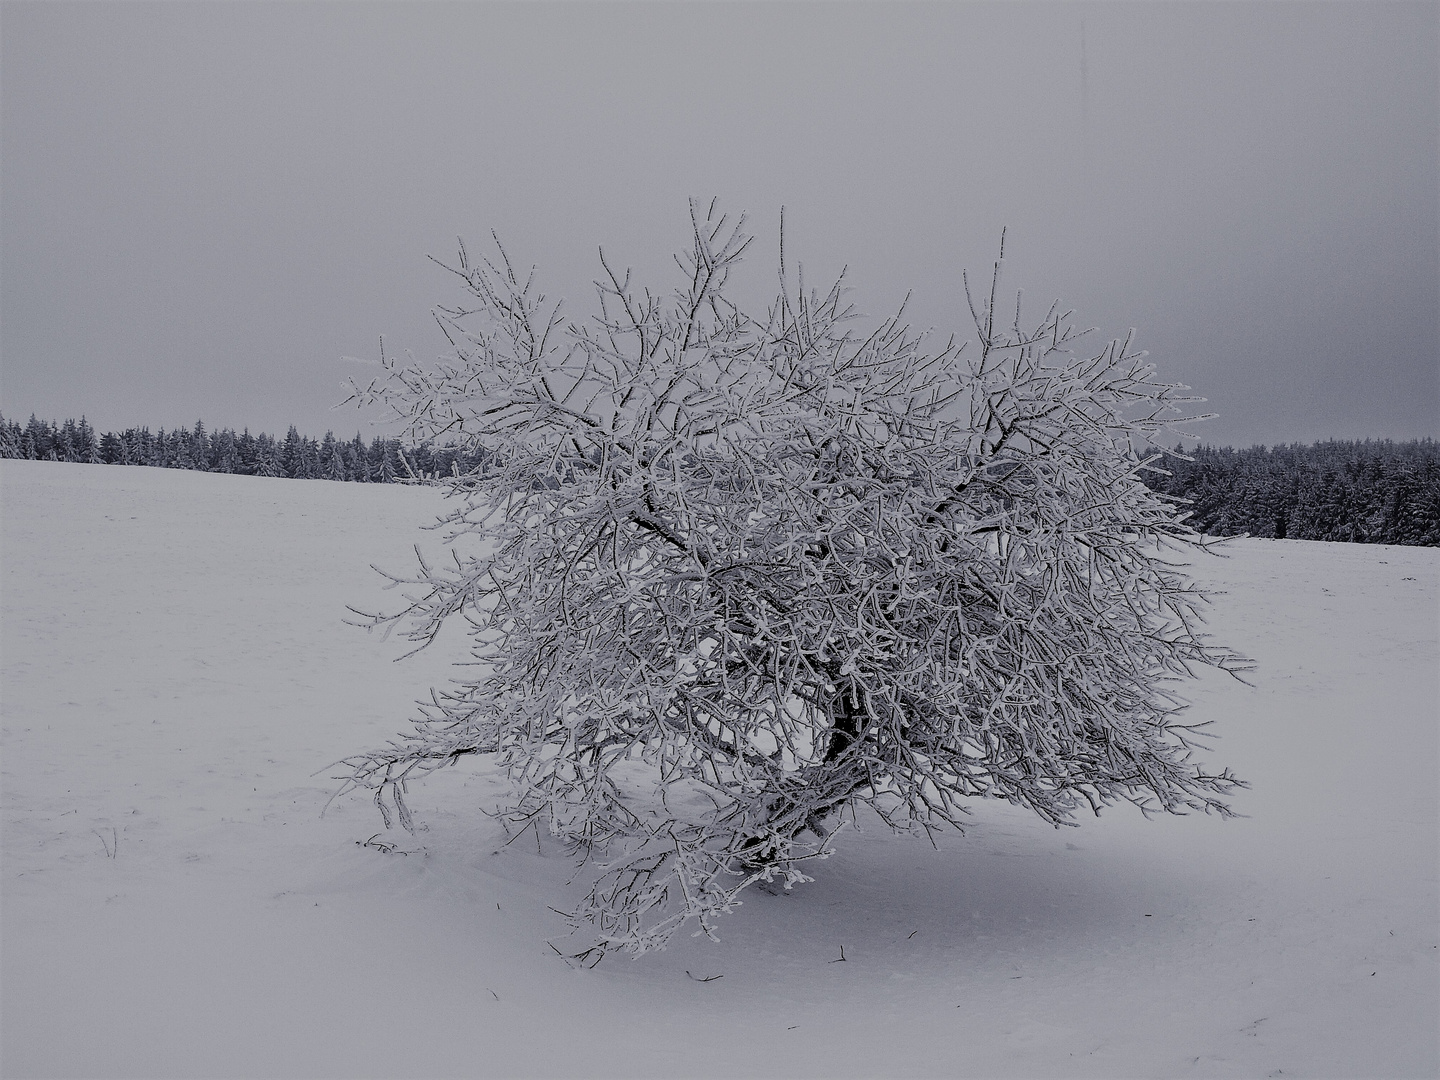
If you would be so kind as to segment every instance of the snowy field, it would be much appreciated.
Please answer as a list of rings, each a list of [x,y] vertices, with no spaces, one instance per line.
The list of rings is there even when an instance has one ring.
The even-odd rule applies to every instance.
[[[1440,726],[1440,550],[1249,540],[1195,566],[1197,579],[1219,591],[1211,631],[1258,662],[1252,689],[1211,673],[1193,687],[1194,719],[1213,719],[1221,737],[1207,757],[1253,783],[1235,802],[1247,817],[1146,820],[1123,807],[1059,832],[1006,805],[976,804],[972,830],[931,847],[872,828],[846,832],[815,883],[784,897],[753,893],[712,942],[681,937],[664,953],[572,971],[550,947],[575,951],[557,914],[576,894],[569,862],[525,833],[515,844],[473,808],[490,803],[493,779],[469,763],[411,790],[423,833],[383,835],[375,807],[358,795],[319,815],[334,786],[325,767],[400,731],[415,697],[444,678],[459,636],[398,665],[402,644],[344,625],[345,608],[390,600],[368,563],[406,569],[412,543],[441,503],[435,490],[207,475],[194,472],[6,461],[0,467],[3,526],[3,891],[0,895],[0,1069],[6,1077],[461,1076],[1434,1077],[1440,1070],[1440,909],[1437,905],[1437,730]]]

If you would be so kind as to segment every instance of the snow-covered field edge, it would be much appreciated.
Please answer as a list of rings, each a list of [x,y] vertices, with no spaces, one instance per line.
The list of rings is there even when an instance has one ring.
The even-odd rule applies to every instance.
[[[1218,591],[1210,627],[1218,639],[1258,661],[1251,689],[1211,672],[1192,688],[1195,720],[1213,720],[1219,738],[1205,757],[1253,783],[1235,804],[1246,817],[1145,820],[1121,808],[1058,832],[1005,805],[977,805],[969,834],[928,844],[849,828],[814,883],[785,896],[755,895],[721,926],[721,943],[682,939],[665,953],[574,972],[557,958],[573,867],[531,833],[514,842],[477,810],[493,801],[494,779],[470,762],[411,791],[424,832],[383,834],[374,806],[352,797],[319,814],[335,787],[325,766],[400,731],[413,699],[447,677],[459,638],[397,665],[405,646],[345,625],[345,607],[393,603],[369,563],[401,570],[442,501],[435,490],[5,460],[0,470],[0,693],[3,808],[0,860],[0,1068],[5,1076],[1433,1076],[1440,1072],[1440,795],[1440,550],[1245,539],[1195,566],[1196,579]]]

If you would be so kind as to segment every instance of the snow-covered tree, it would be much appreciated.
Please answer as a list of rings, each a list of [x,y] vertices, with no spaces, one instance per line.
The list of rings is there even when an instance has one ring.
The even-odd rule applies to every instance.
[[[593,887],[573,916],[605,948],[653,948],[691,918],[707,933],[753,882],[803,882],[807,862],[826,856],[842,811],[864,803],[897,828],[961,827],[970,800],[992,798],[1026,806],[1055,825],[1121,800],[1149,811],[1230,813],[1223,797],[1240,781],[1192,762],[1195,728],[1182,723],[1172,683],[1205,665],[1234,670],[1241,661],[1201,637],[1199,596],[1167,552],[1201,545],[1173,503],[1141,483],[1161,435],[1184,418],[1185,388],[1160,382],[1127,338],[1085,354],[1059,305],[1026,327],[1018,304],[1001,311],[999,262],[986,293],[970,299],[975,341],[932,349],[896,316],[861,333],[842,284],[811,294],[787,272],[782,228],[779,296],[757,317],[727,300],[726,285],[750,239],[711,206],[692,206],[692,239],[673,293],[644,291],[604,260],[597,316],[570,322],[499,249],[477,262],[461,247],[455,273],[468,293],[465,307],[438,311],[455,352],[431,366],[382,359],[385,375],[354,393],[358,403],[388,406],[412,444],[435,438],[484,455],[484,467],[448,480],[457,505],[442,521],[453,555],[394,578],[408,598],[403,610],[367,616],[373,626],[399,625],[423,647],[452,619],[466,623],[476,673],[430,695],[407,737],[348,762],[347,787],[369,787],[386,818],[411,826],[406,784],[470,754],[493,755],[513,781],[509,820],[542,824],[597,868]]]
[[[94,429],[88,423],[83,413],[76,430],[76,445],[77,459],[81,462],[91,464],[104,463],[99,446],[99,439]]]
[[[190,435],[190,467],[198,471],[207,471],[211,469],[214,449],[213,438],[204,426],[203,422],[198,419]]]
[[[349,472],[347,479],[353,482],[369,482],[369,468],[364,443],[361,435],[358,431],[356,436],[347,446],[346,458]]]
[[[192,470],[197,468],[196,446],[189,430],[181,426],[175,428],[170,434],[170,443],[172,452],[167,463],[168,467],[185,470]]]
[[[236,435],[231,428],[222,428],[212,437],[213,471],[233,474],[240,470],[240,458]]]
[[[81,461],[77,444],[79,437],[79,430],[73,419],[67,419],[63,425],[52,424],[52,428],[56,428],[56,440],[52,455],[55,460],[71,463]]]
[[[17,422],[4,420],[4,416],[0,416],[0,458],[25,458],[24,441],[24,431]]]
[[[273,438],[263,433],[256,438],[256,454],[255,475],[274,478],[286,476],[281,445]]]
[[[144,466],[149,464],[149,459],[153,437],[146,426],[138,429],[134,428],[127,429],[124,439],[125,451],[123,459],[125,464],[137,466]]]
[[[325,478],[332,481],[344,481],[348,479],[347,470],[338,444],[332,448],[329,456]]]
[[[394,483],[407,475],[401,445],[398,439],[388,439],[377,436],[372,442],[369,453],[371,459],[374,463],[372,469],[372,477],[377,483]]]
[[[125,445],[120,436],[112,432],[106,432],[100,439],[98,447],[98,457],[103,463],[114,464],[128,464],[125,458]]]
[[[170,467],[172,463],[172,457],[169,446],[169,437],[164,427],[159,427],[152,437],[148,456],[147,465],[158,468]]]

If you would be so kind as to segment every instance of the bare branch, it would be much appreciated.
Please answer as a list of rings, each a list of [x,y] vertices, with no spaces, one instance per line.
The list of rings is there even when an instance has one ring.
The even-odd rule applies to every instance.
[[[389,580],[406,597],[395,613],[360,616],[368,627],[399,628],[421,649],[457,618],[467,628],[474,671],[428,696],[408,737],[345,763],[345,789],[370,788],[387,824],[413,825],[404,785],[470,755],[492,755],[514,785],[503,819],[556,836],[597,875],[574,918],[598,943],[577,958],[588,965],[615,947],[643,953],[692,919],[706,935],[751,884],[790,889],[829,851],[843,811],[864,803],[898,829],[962,828],[969,799],[1004,798],[1057,825],[1120,801],[1150,812],[1232,812],[1223,798],[1241,782],[1189,760],[1206,721],[1182,724],[1174,684],[1204,666],[1243,673],[1245,662],[1204,639],[1199,596],[1160,545],[1202,546],[1177,503],[1146,488],[1159,434],[1187,420],[1185,387],[1159,382],[1129,336],[1086,356],[1073,351],[1080,336],[1058,302],[1034,325],[996,315],[1006,236],[983,304],[964,286],[979,350],[929,349],[898,313],[860,332],[841,277],[822,293],[790,279],[782,209],[778,293],[762,320],[739,311],[725,292],[751,238],[714,203],[690,203],[690,245],[675,257],[681,280],[671,292],[640,290],[600,252],[599,315],[577,325],[519,275],[503,246],[478,261],[460,245],[457,273],[475,306],[436,310],[454,354],[430,366],[381,360],[386,379],[354,392],[357,400],[389,406],[416,440],[442,433],[486,454],[486,469],[451,481],[460,506],[443,520],[453,557]]]

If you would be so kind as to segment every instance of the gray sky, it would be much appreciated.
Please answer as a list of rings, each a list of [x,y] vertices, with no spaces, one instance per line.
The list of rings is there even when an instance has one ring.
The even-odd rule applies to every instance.
[[[445,346],[428,312],[460,295],[425,253],[448,259],[460,234],[476,246],[492,227],[574,315],[589,311],[597,247],[669,288],[667,254],[685,239],[690,194],[749,211],[757,236],[744,287],[758,297],[772,288],[779,206],[787,207],[787,249],[817,282],[848,264],[859,307],[884,315],[910,290],[915,324],[964,331],[961,268],[984,274],[1008,225],[1007,280],[1040,308],[1057,296],[1108,336],[1134,326],[1163,374],[1192,385],[1221,416],[1198,430],[1218,444],[1440,435],[1440,6],[1428,3],[974,4],[102,4],[5,2],[0,17],[0,406],[7,416],[88,417],[99,429],[194,424],[353,434],[364,417],[330,410],[354,366],[339,358],[407,350],[428,358]]]

